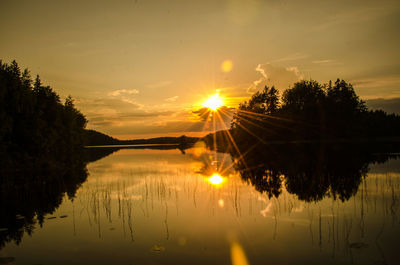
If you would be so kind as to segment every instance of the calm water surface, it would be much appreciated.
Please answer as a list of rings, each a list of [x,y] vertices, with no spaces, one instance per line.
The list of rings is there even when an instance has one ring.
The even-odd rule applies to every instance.
[[[362,179],[355,195],[344,201],[327,196],[321,200],[308,202],[298,199],[298,195],[289,193],[282,184],[281,195],[271,197],[256,190],[254,186],[242,180],[232,165],[232,158],[227,154],[210,152],[201,147],[186,150],[184,155],[180,150],[141,150],[123,149],[87,165],[89,175],[72,200],[65,196],[59,208],[46,216],[42,226],[35,224],[32,235],[25,234],[18,245],[11,240],[0,251],[0,264],[399,264],[399,247],[400,225],[399,221],[400,165],[398,160],[392,159],[382,164],[370,164],[368,174]]]

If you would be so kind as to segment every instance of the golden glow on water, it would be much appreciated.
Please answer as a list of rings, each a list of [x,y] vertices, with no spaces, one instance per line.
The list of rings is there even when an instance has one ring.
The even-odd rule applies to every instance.
[[[400,230],[396,222],[393,230],[389,230],[399,208],[392,203],[399,199],[400,176],[397,170],[398,164],[387,163],[384,167],[373,165],[368,177],[362,179],[361,190],[346,202],[328,197],[318,202],[309,202],[299,199],[298,195],[289,193],[283,184],[280,195],[271,197],[267,192],[261,192],[240,177],[240,172],[235,172],[230,155],[207,151],[201,142],[195,148],[186,150],[184,155],[178,150],[122,149],[100,160],[88,164],[87,168],[90,175],[77,192],[74,201],[64,198],[59,208],[45,216],[43,229],[35,229],[32,237],[25,236],[20,247],[10,241],[2,251],[18,260],[32,260],[31,250],[39,245],[47,247],[38,249],[38,259],[30,263],[54,264],[61,259],[68,258],[71,254],[57,251],[60,246],[69,249],[77,248],[88,250],[76,253],[77,264],[98,264],[105,263],[126,264],[133,260],[146,260],[158,264],[161,258],[167,263],[180,265],[179,255],[191,255],[200,263],[230,264],[241,265],[261,263],[275,264],[285,254],[285,262],[292,264],[308,264],[312,255],[316,264],[341,263],[354,259],[355,264],[366,264],[371,260],[381,261],[381,252],[376,246],[376,235],[380,235],[379,241],[388,246],[396,245],[396,238],[389,236]],[[398,258],[394,248],[386,248],[387,264],[395,264]],[[108,253],[110,245],[115,245],[113,260],[109,260],[103,255]],[[363,221],[364,240],[360,241],[359,233]],[[291,246],[290,253],[282,252],[282,246]],[[371,255],[363,255],[367,250]],[[199,247],[208,247],[199,251]]]
[[[217,186],[221,184],[224,180],[223,176],[222,178],[218,173],[213,174],[209,179],[208,177],[208,181],[212,184]]]
[[[234,241],[231,245],[231,257],[232,265],[248,265],[249,263],[246,256],[244,251],[242,247],[239,243],[235,242]]]
[[[224,105],[224,102],[222,98],[220,98],[218,93],[216,94],[211,96],[202,104],[204,108],[205,107],[206,107],[214,111],[216,111],[216,110]]]
[[[222,208],[224,207],[224,203],[225,204],[223,199],[219,199],[218,202],[219,207]]]

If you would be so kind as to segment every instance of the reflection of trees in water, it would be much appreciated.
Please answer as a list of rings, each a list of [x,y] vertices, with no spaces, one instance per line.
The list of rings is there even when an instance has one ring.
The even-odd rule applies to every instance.
[[[278,197],[269,197],[267,192],[259,194],[258,201],[263,203],[264,207],[259,213],[267,219],[263,219],[272,227],[270,235],[273,240],[285,239],[288,229],[298,228],[308,230],[308,235],[304,239],[304,243],[318,246],[321,251],[331,252],[332,257],[336,259],[344,255],[350,262],[357,261],[361,264],[367,264],[363,261],[365,252],[359,251],[367,249],[373,255],[372,264],[391,264],[390,261],[386,263],[384,253],[388,250],[381,246],[396,245],[395,238],[386,237],[398,228],[398,215],[400,208],[399,198],[400,194],[400,180],[397,173],[387,171],[383,173],[368,173],[368,177],[363,177],[358,187],[358,191],[351,200],[351,202],[344,203],[340,200],[325,197],[323,201],[317,202],[303,201],[296,199],[297,194],[291,194],[283,191]],[[256,209],[254,200],[251,208]]]
[[[76,157],[70,158],[68,162],[61,163],[59,162],[55,163],[48,161],[43,161],[38,167],[28,166],[27,168],[23,162],[18,168],[1,168],[0,180],[0,247],[2,247],[8,242],[14,241],[18,245],[21,241],[24,233],[31,235],[36,224],[43,225],[46,214],[51,214],[59,207],[66,193],[70,201],[74,199],[76,192],[83,182],[85,182],[88,174],[86,167],[87,161],[95,161],[115,151],[111,149],[100,149],[93,152],[90,150],[85,150],[85,154],[76,154]]]
[[[219,220],[213,215],[228,214],[233,218],[243,220],[244,224],[252,226],[246,220],[259,218],[257,222],[265,222],[263,228],[273,240],[285,240],[285,229],[291,225],[300,231],[306,225],[305,243],[320,247],[322,251],[332,251],[332,256],[342,256],[345,251],[348,258],[352,255],[357,262],[357,248],[373,248],[375,243],[368,239],[375,238],[378,245],[393,224],[398,225],[396,214],[399,210],[399,178],[390,178],[390,173],[383,177],[371,175],[366,178],[361,176],[357,185],[358,191],[353,202],[344,205],[340,200],[319,204],[297,200],[297,192],[286,193],[283,187],[287,181],[283,175],[282,167],[284,163],[305,163],[308,159],[298,160],[303,156],[313,159],[324,153],[323,158],[309,162],[305,168],[317,168],[319,172],[326,172],[321,169],[334,167],[334,163],[342,163],[339,169],[329,175],[331,178],[358,162],[353,160],[383,162],[388,159],[388,155],[373,155],[360,149],[361,157],[343,148],[335,147],[332,152],[330,148],[304,147],[304,149],[286,148],[272,149],[269,156],[261,156],[268,151],[254,150],[253,160],[246,160],[249,170],[243,170],[248,173],[253,169],[267,169],[266,164],[261,164],[267,157],[276,164],[269,164],[271,183],[279,177],[281,193],[269,195],[267,191],[259,189],[262,193],[248,191],[245,184],[233,177],[222,187],[217,189],[193,174],[192,168],[177,170],[176,175],[164,175],[148,176],[141,172],[137,173],[140,178],[133,178],[132,171],[121,171],[121,176],[126,177],[112,182],[91,182],[81,188],[79,198],[74,203],[75,211],[82,214],[77,218],[87,219],[94,230],[98,232],[99,237],[105,237],[108,229],[120,230],[128,241],[140,240],[140,234],[155,228],[146,220],[153,220],[155,224],[162,228],[156,237],[172,241],[176,239],[175,216],[188,218],[185,210],[190,209],[202,214],[191,218],[204,217],[205,222]],[[22,211],[18,210],[25,219],[26,228],[20,224],[16,230],[23,228],[27,232],[32,232],[38,217],[26,218]],[[208,167],[212,167],[215,156],[210,158],[209,153],[204,153],[197,160],[206,163],[204,172],[208,172]],[[56,209],[59,205],[63,196],[61,195],[53,203],[54,208],[42,211],[44,215]],[[344,153],[343,158],[331,161],[331,165],[326,165],[329,156],[337,155]],[[291,165],[285,172],[295,172],[305,166]],[[227,154],[219,154],[216,159],[225,165],[221,168],[231,167],[223,162]],[[372,215],[378,221],[372,225],[368,220]],[[60,188],[55,194],[65,193],[61,182]],[[325,180],[320,186],[335,185]],[[223,208],[216,203],[221,199],[225,202]],[[4,242],[2,233],[1,243],[15,240],[10,238]],[[99,153],[90,157],[102,157]],[[22,218],[14,214],[13,219]],[[345,159],[349,160],[346,164],[341,162]],[[50,202],[53,198],[44,198]],[[30,223],[31,219],[31,230],[28,230]],[[277,177],[271,171],[275,170]],[[1,205],[1,212],[5,207]],[[33,205],[40,210],[40,206]],[[78,180],[76,188],[80,185]],[[78,236],[82,231],[77,231]],[[273,186],[278,184],[268,184]]]
[[[289,193],[296,194],[300,200],[309,201],[318,201],[328,196],[345,201],[356,194],[360,184],[368,171],[368,165],[372,163],[382,163],[386,161],[391,157],[398,157],[396,156],[382,153],[378,155],[375,155],[377,151],[386,151],[383,149],[377,149],[372,145],[338,144],[278,144],[276,145],[268,145],[258,146],[249,152],[242,158],[235,152],[231,152],[235,169],[240,172],[242,178],[253,185],[255,189],[262,193],[267,193],[269,197],[273,196],[278,197],[281,193],[283,184]]]
[[[215,212],[219,217],[222,212],[236,219],[243,221],[250,232],[254,223],[249,224],[246,220],[257,218],[257,223],[264,223],[264,228],[273,240],[286,240],[285,235],[289,226],[297,231],[305,231],[304,243],[318,247],[323,251],[331,251],[333,256],[343,257],[344,253],[348,259],[353,255],[355,261],[359,260],[358,249],[375,248],[375,238],[378,243],[389,232],[392,225],[397,225],[396,213],[399,209],[399,179],[386,172],[378,176],[373,174],[360,179],[359,190],[350,203],[344,203],[340,200],[328,199],[321,203],[308,202],[296,199],[297,194],[291,194],[282,189],[282,193],[277,197],[273,196],[269,199],[267,193],[251,192],[251,187],[248,191],[245,184],[233,177],[222,187],[217,189],[199,178],[188,177],[193,171],[181,171],[176,175],[167,176],[161,175],[138,178],[125,178],[111,183],[107,182],[92,183],[82,188],[81,199],[76,206],[79,212],[87,211],[87,218],[91,221],[91,225],[94,230],[99,231],[99,237],[111,227],[121,231],[121,236],[128,240],[137,241],[141,233],[146,233],[150,230],[162,228],[156,238],[174,240],[173,228],[177,217],[188,218],[202,218],[198,216],[187,216],[186,210],[191,209],[205,217],[204,222],[213,222]],[[223,208],[216,203],[221,199],[225,202]],[[153,224],[147,223],[142,220],[152,220]],[[206,154],[203,161],[208,161]]]

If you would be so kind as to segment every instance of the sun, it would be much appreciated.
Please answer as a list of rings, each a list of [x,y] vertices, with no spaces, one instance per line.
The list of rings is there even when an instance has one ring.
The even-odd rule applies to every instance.
[[[211,96],[201,105],[208,108],[214,111],[216,111],[216,110],[224,105],[224,101],[220,98],[218,93],[216,94]]]

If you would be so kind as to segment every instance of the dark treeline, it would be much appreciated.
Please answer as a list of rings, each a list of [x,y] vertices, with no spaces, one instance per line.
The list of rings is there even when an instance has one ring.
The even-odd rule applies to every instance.
[[[256,92],[249,101],[240,104],[233,118],[230,131],[236,141],[240,144],[250,144],[255,141],[292,140],[320,140],[355,139],[372,139],[394,137],[400,137],[400,116],[393,114],[388,114],[381,110],[372,111],[368,110],[364,103],[356,94],[351,84],[339,79],[334,84],[330,83],[322,85],[315,81],[301,81],[294,84],[292,88],[288,89],[280,96],[277,90],[273,87],[266,87],[260,92]]]
[[[108,145],[125,145],[156,144],[160,145],[165,144],[172,144],[186,146],[190,146],[201,139],[197,137],[190,137],[183,135],[179,137],[161,137],[145,139],[121,140],[114,138],[103,133],[93,130],[86,130],[85,135],[85,145],[89,146]]]
[[[48,163],[62,163],[76,157],[75,153],[79,153],[84,143],[84,131],[87,121],[83,114],[78,111],[75,107],[72,98],[68,97],[63,104],[58,95],[51,87],[42,85],[38,75],[34,82],[31,78],[28,69],[22,71],[14,60],[10,65],[0,62],[0,157],[4,167],[11,167],[15,166],[22,161],[29,164]]]
[[[89,129],[85,131],[85,145],[88,146],[108,145],[116,145],[120,144],[120,141],[117,139],[103,133],[94,130]]]
[[[173,144],[188,145],[192,145],[201,139],[197,137],[190,137],[183,135],[179,137],[161,137],[146,139],[126,140],[119,141],[123,144]]]

